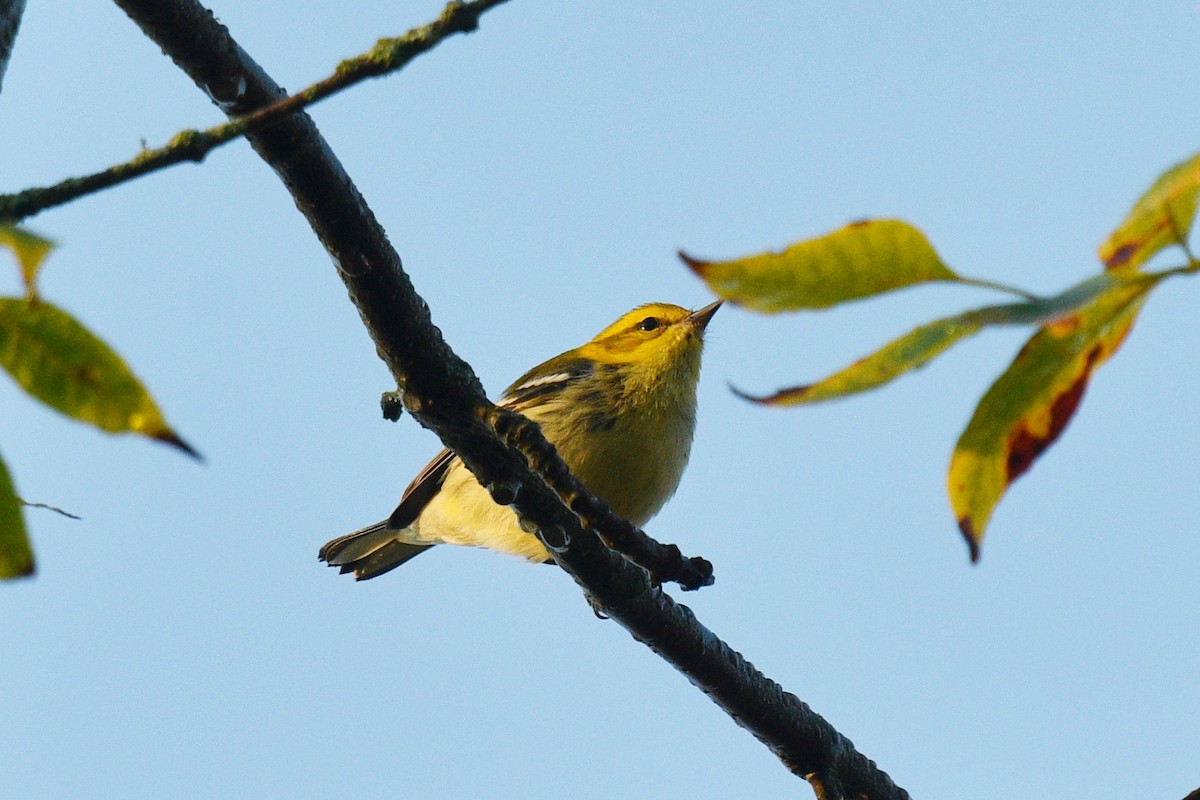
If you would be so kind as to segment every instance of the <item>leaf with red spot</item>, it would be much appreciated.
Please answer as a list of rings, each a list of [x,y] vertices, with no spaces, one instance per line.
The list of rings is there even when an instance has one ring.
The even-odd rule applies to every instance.
[[[0,580],[31,575],[34,570],[34,560],[23,518],[21,503],[17,496],[10,476],[2,460],[0,460]]]
[[[1200,193],[1200,154],[1197,154],[1164,172],[1135,204],[1123,222],[1098,248],[1098,256],[1107,269],[1135,269],[1169,244],[1185,244],[1197,210],[1197,198]]]
[[[686,265],[704,280],[719,297],[762,312],[823,308],[926,282],[975,282],[961,278],[944,263],[922,232],[904,221],[883,219],[856,222],[822,236],[794,244],[780,252],[763,253],[728,261],[704,261],[679,252]]]
[[[1020,302],[982,307],[922,325],[847,367],[815,383],[784,389],[765,397],[753,397],[737,390],[738,395],[756,402],[772,405],[811,404],[877,388],[905,373],[923,366],[958,342],[976,333],[984,327],[1004,325],[1040,325],[1086,308],[1104,294],[1131,281],[1143,282],[1145,277],[1103,272],[1077,284],[1057,295]]]
[[[0,363],[29,394],[63,413],[109,432],[133,432],[165,442],[195,457],[197,453],[169,427],[153,398],[120,357],[67,312],[43,301],[14,298],[0,298]]]
[[[1083,309],[1041,327],[979,402],[973,417],[956,444],[949,469],[948,489],[953,510],[969,547],[972,560],[977,560],[986,525],[1002,495],[1060,436],[1077,409],[1094,370],[1115,352],[1132,326],[1148,291],[1166,275],[1160,274],[1119,281]]]

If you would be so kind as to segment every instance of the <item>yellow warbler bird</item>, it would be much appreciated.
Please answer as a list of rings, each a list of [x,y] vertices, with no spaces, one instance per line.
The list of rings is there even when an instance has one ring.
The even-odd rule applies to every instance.
[[[498,404],[519,412],[537,423],[576,477],[622,516],[641,528],[676,491],[688,458],[696,420],[696,395],[705,327],[720,305],[719,301],[693,312],[671,304],[652,303],[631,310],[582,346],[559,355],[528,371],[508,389]],[[363,580],[379,576],[439,543],[485,547],[543,563],[551,558],[537,537],[521,529],[513,509],[496,504],[456,455],[444,448],[411,483],[390,518],[328,542],[320,549],[319,559]]]

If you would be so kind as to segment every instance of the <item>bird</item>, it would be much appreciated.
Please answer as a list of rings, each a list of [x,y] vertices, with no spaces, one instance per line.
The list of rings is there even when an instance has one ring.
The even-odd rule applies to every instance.
[[[608,502],[613,511],[641,528],[675,493],[689,457],[696,422],[697,390],[705,331],[722,300],[693,311],[667,303],[648,303],[628,311],[585,344],[554,357],[527,371],[507,389],[497,404],[518,412],[537,424],[575,476],[594,494]],[[375,579],[440,543],[482,547],[539,562],[553,563],[549,553],[537,537],[522,527],[513,508],[497,504],[453,451],[442,449],[410,483],[391,517],[331,540],[319,549],[318,559],[360,580]]]

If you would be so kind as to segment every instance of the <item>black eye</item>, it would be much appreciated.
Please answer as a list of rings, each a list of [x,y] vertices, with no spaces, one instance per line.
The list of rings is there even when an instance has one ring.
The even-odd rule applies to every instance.
[[[636,326],[638,330],[647,331],[652,331],[656,329],[660,326],[660,320],[655,317],[648,317],[639,322],[637,326]]]

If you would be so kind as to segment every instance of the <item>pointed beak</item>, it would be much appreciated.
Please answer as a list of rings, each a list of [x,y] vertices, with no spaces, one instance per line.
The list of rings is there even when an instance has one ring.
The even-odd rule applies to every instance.
[[[693,312],[686,318],[691,324],[694,329],[701,333],[704,331],[711,318],[724,302],[723,300],[719,300],[713,303]]]

